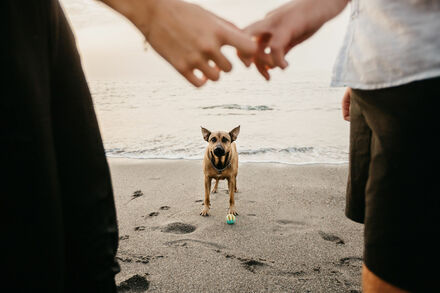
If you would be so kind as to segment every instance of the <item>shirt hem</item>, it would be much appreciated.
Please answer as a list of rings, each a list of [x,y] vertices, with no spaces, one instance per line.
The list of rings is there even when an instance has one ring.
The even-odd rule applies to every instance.
[[[346,81],[335,79],[332,80],[330,84],[331,87],[349,87],[354,89],[367,90],[374,90],[392,87],[398,86],[413,82],[436,77],[440,77],[440,69],[437,69],[431,72],[425,72],[412,75],[395,81],[380,83],[370,84],[353,81]]]

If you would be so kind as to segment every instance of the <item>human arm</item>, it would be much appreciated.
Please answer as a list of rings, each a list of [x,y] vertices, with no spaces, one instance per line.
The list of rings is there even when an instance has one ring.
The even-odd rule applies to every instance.
[[[247,33],[257,40],[258,45],[258,49],[256,54],[252,60],[261,74],[268,80],[271,79],[268,70],[277,66],[283,69],[288,66],[285,56],[293,47],[307,39],[315,33],[323,24],[337,15],[344,9],[349,0],[293,0],[281,6],[267,14],[265,18],[245,28]],[[250,65],[251,59],[246,57],[238,50],[239,56],[246,65]],[[266,48],[270,48],[270,53],[265,53]]]
[[[249,36],[240,30],[231,23],[217,16],[197,5],[178,0],[101,0],[106,4],[126,17],[140,30],[150,45],[180,73],[190,82],[197,87],[201,86],[209,79],[214,81],[219,79],[220,71],[229,72],[232,68],[231,64],[221,51],[222,45],[230,45],[234,47],[247,57],[253,56],[256,50],[256,45]],[[203,73],[205,77],[198,77],[193,73],[196,68]],[[210,60],[214,62],[215,66],[210,65]]]

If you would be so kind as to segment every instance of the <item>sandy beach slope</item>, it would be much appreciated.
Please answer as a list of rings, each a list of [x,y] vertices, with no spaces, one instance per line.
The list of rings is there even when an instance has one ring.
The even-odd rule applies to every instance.
[[[226,181],[219,182],[219,192],[211,196],[211,217],[199,216],[204,191],[201,161],[169,160],[134,160],[109,158],[112,175],[120,233],[118,259],[122,270],[116,277],[120,292],[257,292],[360,292],[360,273],[362,261],[362,225],[354,223],[344,217],[344,212],[347,165],[308,165],[302,166],[277,164],[241,163],[239,170],[236,203],[239,214],[236,225],[227,225],[225,220],[228,204]]]

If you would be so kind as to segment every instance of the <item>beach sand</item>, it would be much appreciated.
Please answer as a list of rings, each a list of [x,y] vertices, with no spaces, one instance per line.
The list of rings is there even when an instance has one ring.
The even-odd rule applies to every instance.
[[[347,219],[344,214],[347,165],[294,165],[259,163],[240,163],[237,181],[236,207],[239,213],[236,225],[227,225],[226,219],[228,200],[226,181],[220,181],[218,193],[211,195],[211,209],[209,218],[200,216],[204,191],[201,161],[181,160],[134,160],[109,158],[116,201],[120,239],[117,257],[122,269],[116,277],[120,292],[189,292],[361,292],[361,275],[363,226]]]

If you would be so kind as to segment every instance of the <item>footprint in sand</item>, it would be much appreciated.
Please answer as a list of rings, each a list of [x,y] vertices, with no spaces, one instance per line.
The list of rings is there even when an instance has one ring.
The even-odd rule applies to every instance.
[[[164,206],[160,207],[160,210],[168,210],[172,207],[167,206]]]
[[[152,217],[160,215],[159,214],[159,212],[152,212],[147,216]]]
[[[304,229],[306,225],[306,223],[301,221],[290,220],[286,219],[280,219],[275,222],[279,225],[274,227],[273,231],[276,232],[296,232]],[[282,236],[285,233],[281,233]]]
[[[297,221],[284,219],[279,219],[281,220],[277,220],[276,222],[281,225],[293,225],[291,226],[295,225],[300,226],[305,225],[305,223],[301,221]]]
[[[228,259],[236,259],[240,261],[242,265],[245,269],[254,273],[256,272],[256,268],[267,266],[267,264],[262,261],[264,261],[266,260],[261,258],[258,260],[246,258],[236,257],[235,255],[229,254],[225,254],[225,257]]]
[[[129,235],[123,235],[119,237],[119,240],[125,240],[129,239]]]
[[[339,260],[339,265],[344,266],[350,266],[357,267],[361,268],[362,267],[363,259],[360,257],[344,257]]]
[[[181,222],[175,222],[167,225],[161,229],[161,232],[167,233],[180,234],[186,234],[194,232],[196,229],[196,227],[192,225],[183,223]]]
[[[181,247],[188,247],[189,244],[192,244],[200,246],[200,245],[208,247],[216,248],[215,251],[219,253],[220,253],[222,249],[226,248],[226,247],[217,243],[213,242],[206,241],[194,239],[190,239],[188,238],[186,239],[181,239],[165,242],[167,243],[163,243],[168,246]]]
[[[117,291],[120,292],[144,292],[148,290],[150,282],[147,280],[145,276],[137,275],[135,275],[120,283],[117,287]]]
[[[121,262],[127,263],[131,263],[132,261],[132,259],[128,257],[124,257],[116,256],[116,259]]]
[[[266,266],[266,264],[260,261],[252,259],[239,259],[244,267],[246,269],[254,273],[255,273],[256,269],[257,268]]]
[[[323,232],[324,231],[318,231],[318,232],[322,239],[326,240],[327,241],[333,242],[339,245],[343,245],[345,244],[344,240],[343,240],[339,237],[335,235]]]

